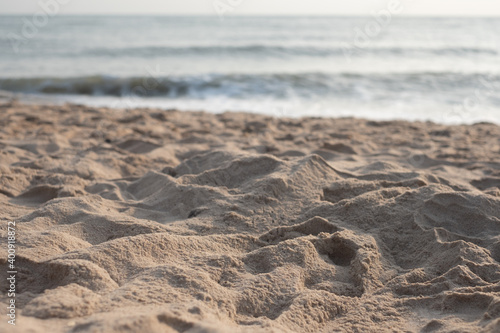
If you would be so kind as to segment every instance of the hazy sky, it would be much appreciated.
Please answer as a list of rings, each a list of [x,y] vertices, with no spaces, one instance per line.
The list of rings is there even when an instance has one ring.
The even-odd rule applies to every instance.
[[[56,1],[67,4],[61,6],[59,13],[66,14],[167,14],[200,15],[218,15],[213,4],[219,4],[218,8],[231,9],[231,15],[250,15],[254,14],[265,15],[307,15],[369,15],[375,10],[386,9],[391,1],[401,2],[404,7],[402,15],[472,16],[500,16],[500,2],[493,0],[350,0],[346,1],[334,0],[35,0],[23,0],[19,1],[9,0],[0,0],[0,14],[33,14],[40,10],[40,3],[47,3]]]

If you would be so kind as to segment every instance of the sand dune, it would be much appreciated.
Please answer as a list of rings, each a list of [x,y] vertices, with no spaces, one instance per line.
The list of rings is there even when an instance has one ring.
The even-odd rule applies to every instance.
[[[7,247],[6,221],[17,221],[17,326],[10,327],[4,314],[0,329],[9,332],[498,332],[500,327],[500,126],[485,123],[468,126],[448,126],[417,122],[377,122],[355,119],[287,119],[240,113],[215,114],[144,109],[130,110],[99,109],[76,105],[36,106],[12,102],[0,104],[0,209],[2,249]],[[6,250],[1,253],[1,281],[6,281]],[[4,310],[8,301],[5,292],[0,297]]]

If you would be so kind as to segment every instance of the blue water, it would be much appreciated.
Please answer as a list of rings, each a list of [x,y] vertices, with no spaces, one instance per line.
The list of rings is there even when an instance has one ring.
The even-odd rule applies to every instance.
[[[280,116],[351,116],[380,119],[430,120],[443,123],[471,123],[479,121],[500,122],[500,24],[498,19],[474,18],[413,18],[395,17],[371,36],[355,33],[376,22],[370,17],[227,17],[221,20],[217,17],[118,17],[68,16],[50,17],[46,24],[26,34],[26,23],[32,17],[2,16],[0,20],[0,89],[18,94],[21,98],[32,96],[48,101],[68,101],[80,103],[121,107],[149,106],[218,112],[232,110],[256,112]]]

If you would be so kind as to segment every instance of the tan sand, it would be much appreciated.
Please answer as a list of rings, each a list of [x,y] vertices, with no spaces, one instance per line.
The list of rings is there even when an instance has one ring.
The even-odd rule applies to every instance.
[[[208,114],[143,109],[115,110],[72,105],[56,106],[29,106],[13,102],[0,105],[0,154],[1,288],[6,291],[7,221],[17,221],[17,327],[7,325],[6,306],[9,299],[3,290],[0,332],[500,332],[500,127],[492,124],[448,126],[419,122],[377,122],[355,119],[281,119],[242,113]]]

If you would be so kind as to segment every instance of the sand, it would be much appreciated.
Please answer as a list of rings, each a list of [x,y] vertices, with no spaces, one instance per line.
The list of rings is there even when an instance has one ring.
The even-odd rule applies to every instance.
[[[16,221],[17,247],[16,328],[6,323],[7,293],[0,294],[2,305],[0,331],[5,332],[500,332],[500,126],[486,123],[456,126],[401,121],[379,122],[357,119],[290,119],[240,113],[215,114],[147,109],[119,110],[72,105],[46,106],[5,102],[0,105],[0,230],[2,251],[0,255],[2,290],[6,290],[7,221]]]

